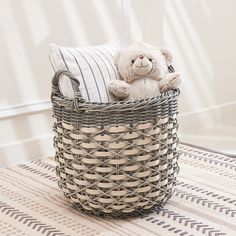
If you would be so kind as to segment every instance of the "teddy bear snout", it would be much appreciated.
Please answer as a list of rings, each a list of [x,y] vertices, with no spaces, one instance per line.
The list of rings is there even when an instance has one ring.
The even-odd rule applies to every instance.
[[[148,59],[148,58],[142,55],[139,55],[137,59],[135,61],[132,66],[132,68],[135,73],[135,74],[143,76],[149,74],[152,70],[152,64]],[[142,56],[142,58],[139,57]]]
[[[145,57],[141,54],[140,56],[139,54],[139,58],[142,59]]]
[[[136,60],[134,64],[136,67],[144,67],[151,66],[152,63],[148,60],[148,58],[142,55],[143,56],[139,56]]]

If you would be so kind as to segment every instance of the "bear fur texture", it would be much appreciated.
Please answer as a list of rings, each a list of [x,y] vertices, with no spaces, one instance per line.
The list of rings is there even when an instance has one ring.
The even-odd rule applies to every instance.
[[[119,75],[119,80],[112,81],[108,85],[108,89],[111,94],[115,96],[115,100],[131,100],[144,99],[157,96],[166,91],[177,88],[181,81],[180,76],[177,72],[171,73],[168,72],[168,66],[170,66],[172,62],[172,54],[167,50],[163,48],[159,48],[143,42],[139,42],[126,47],[121,49],[114,57],[114,61],[118,71]]]

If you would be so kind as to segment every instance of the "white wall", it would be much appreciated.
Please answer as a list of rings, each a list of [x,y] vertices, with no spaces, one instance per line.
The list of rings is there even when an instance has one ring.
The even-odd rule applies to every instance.
[[[108,41],[119,41],[121,33],[120,10],[121,7],[120,0],[19,0],[0,0],[0,72],[1,76],[0,97],[0,165],[6,165],[30,159],[53,154],[52,139],[52,125],[51,112],[47,109],[51,106],[48,101],[50,96],[52,71],[49,65],[48,54],[48,43],[54,42],[60,45],[72,46],[82,46],[94,44],[101,44]]]
[[[51,131],[52,125],[49,98],[51,86],[50,81],[52,74],[49,64],[47,46],[51,41],[61,45],[72,46],[99,44],[109,41],[119,41],[125,38],[129,41],[143,40],[158,45],[169,47],[174,52],[176,69],[181,72],[184,81],[180,101],[180,116],[181,130],[191,129],[200,126],[212,125],[222,119],[229,119],[236,116],[236,79],[234,75],[236,43],[236,29],[234,25],[236,18],[234,11],[236,7],[236,0],[131,0],[128,17],[126,14],[126,22],[130,22],[130,27],[126,25],[126,35],[122,34],[121,0],[0,0],[0,72],[1,76],[0,97],[0,165],[7,165],[24,160],[53,154]],[[127,35],[130,28],[132,34]],[[125,0],[125,5],[130,1]]]
[[[236,10],[236,0],[172,0],[132,0],[132,17],[131,21],[132,27],[132,40],[137,39],[147,41],[154,44],[168,47],[173,53],[175,57],[175,66],[177,71],[181,72],[183,83],[181,87],[180,108],[180,127],[182,131],[203,126],[208,126],[225,119],[236,117],[236,77],[234,71],[236,67],[235,52],[236,54],[236,27],[233,26],[236,21],[235,8]]]

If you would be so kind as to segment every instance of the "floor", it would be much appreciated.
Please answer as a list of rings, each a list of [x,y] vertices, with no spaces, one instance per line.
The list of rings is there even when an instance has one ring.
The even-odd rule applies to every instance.
[[[222,122],[213,127],[206,128],[202,128],[188,131],[179,134],[180,141],[200,146],[205,147],[223,152],[231,154],[236,154],[236,119],[232,119],[234,120],[226,121]]]

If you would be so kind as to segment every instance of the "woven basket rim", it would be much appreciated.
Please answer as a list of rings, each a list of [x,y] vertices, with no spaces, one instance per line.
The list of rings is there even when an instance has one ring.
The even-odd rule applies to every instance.
[[[124,101],[99,102],[93,102],[83,99],[79,88],[80,84],[79,80],[69,71],[60,70],[56,72],[52,81],[52,90],[51,99],[53,104],[55,103],[60,106],[67,108],[73,108],[74,110],[81,111],[85,110],[88,111],[94,111],[102,109],[104,111],[120,109],[127,110],[131,108],[137,110],[142,109],[145,105],[157,103],[157,101],[160,105],[170,99],[170,100],[176,98],[180,93],[180,89],[172,89],[157,96],[144,99]],[[72,83],[75,94],[75,98],[70,98],[65,96],[60,92],[58,83],[59,79],[62,74],[67,75],[70,79]]]

